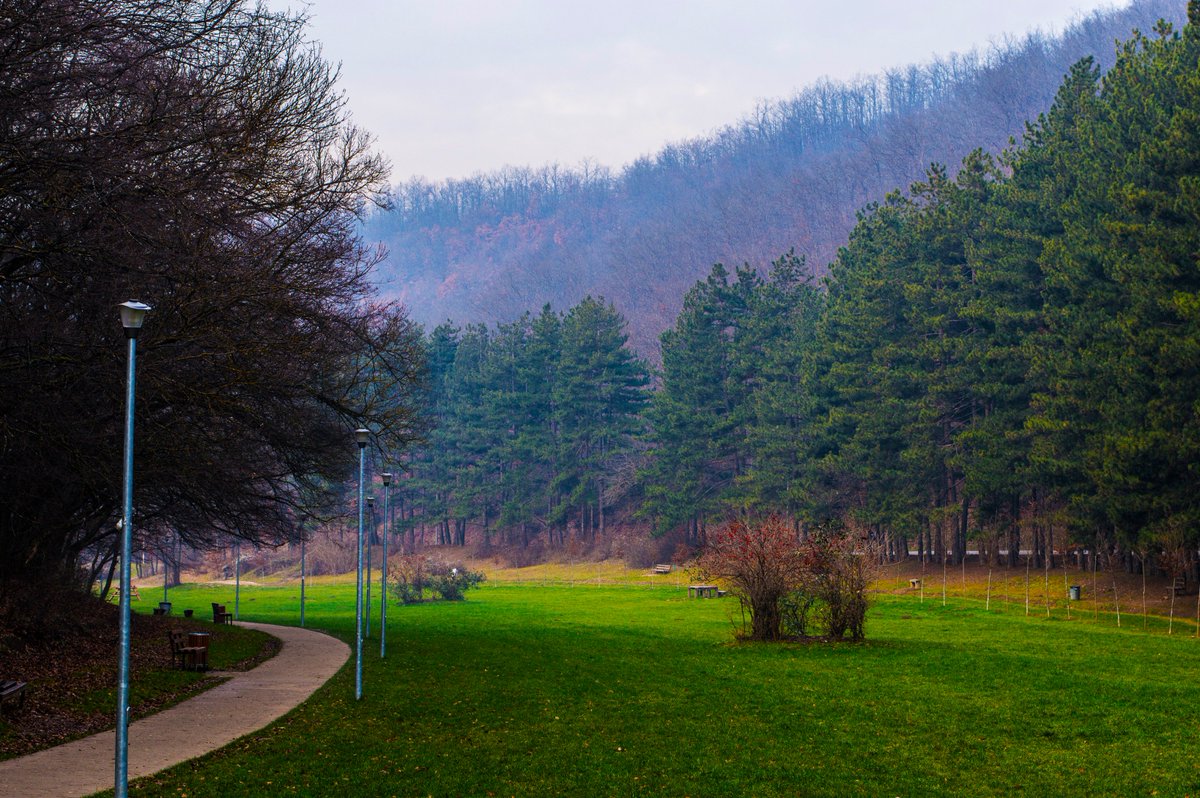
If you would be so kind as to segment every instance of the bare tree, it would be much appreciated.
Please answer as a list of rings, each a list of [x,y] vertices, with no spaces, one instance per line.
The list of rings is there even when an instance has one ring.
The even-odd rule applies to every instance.
[[[108,547],[119,502],[124,350],[114,305],[133,297],[155,306],[139,341],[136,491],[137,528],[145,537],[176,528],[187,545],[202,545],[225,535],[264,543],[288,538],[355,459],[347,430],[370,425],[388,448],[402,446],[418,433],[409,392],[419,374],[419,335],[400,307],[372,301],[369,273],[382,254],[363,248],[355,227],[366,202],[378,199],[388,168],[370,149],[370,137],[350,124],[334,70],[303,37],[304,19],[235,0],[100,0],[96,2],[0,0],[0,454],[0,578],[36,574],[70,577],[80,552]]]

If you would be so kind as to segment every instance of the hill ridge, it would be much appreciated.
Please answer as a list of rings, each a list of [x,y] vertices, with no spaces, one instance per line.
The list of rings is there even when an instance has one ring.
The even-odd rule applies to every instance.
[[[618,172],[587,162],[574,169],[551,164],[536,169],[509,167],[466,179],[432,183],[418,179],[394,187],[394,210],[369,218],[365,237],[384,243],[391,252],[376,276],[385,294],[404,300],[414,319],[429,325],[445,320],[497,322],[513,319],[548,302],[561,309],[590,294],[611,300],[629,320],[632,344],[645,355],[657,357],[659,333],[673,322],[685,291],[716,262],[764,266],[789,249],[806,256],[812,273],[821,274],[844,242],[861,208],[921,178],[932,162],[955,166],[974,148],[999,152],[1048,106],[1071,63],[1092,54],[1103,69],[1114,59],[1114,43],[1136,28],[1149,30],[1159,18],[1182,24],[1186,5],[1176,0],[1137,0],[1125,8],[1095,12],[1071,24],[1056,38],[1037,32],[1003,41],[984,53],[957,54],[846,81],[821,79],[788,98],[762,102],[750,116],[704,137],[669,144]]]

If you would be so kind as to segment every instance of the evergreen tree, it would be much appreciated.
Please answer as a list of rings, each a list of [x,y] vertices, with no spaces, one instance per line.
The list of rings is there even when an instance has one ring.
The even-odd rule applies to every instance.
[[[752,410],[745,445],[750,466],[743,480],[747,506],[765,512],[782,512],[795,518],[813,515],[818,449],[814,436],[823,407],[816,378],[816,334],[824,299],[805,272],[803,259],[790,252],[774,262],[766,280],[756,288],[743,337],[743,356],[756,375],[751,398]]]
[[[559,443],[559,457],[555,486],[566,499],[564,511],[575,516],[584,537],[606,532],[606,492],[628,466],[634,438],[641,428],[640,413],[647,399],[648,369],[626,346],[625,321],[610,304],[588,297],[567,312],[561,327],[561,351],[557,378],[553,393],[554,413]]]
[[[656,530],[661,533],[686,523],[692,537],[696,539],[706,517],[721,513],[733,495],[736,478],[743,472],[746,462],[743,435],[753,364],[737,358],[735,340],[742,341],[741,332],[758,279],[750,269],[739,270],[737,284],[730,286],[726,269],[717,263],[707,279],[696,284],[684,298],[683,307],[674,327],[661,335],[662,379],[648,416],[655,433],[649,463],[643,474],[646,498],[642,513],[654,519]]]
[[[1195,365],[1200,339],[1200,263],[1200,229],[1196,209],[1200,203],[1200,72],[1200,16],[1195,3],[1189,4],[1189,23],[1180,37],[1164,25],[1155,40],[1139,35],[1123,46],[1116,64],[1062,137],[1088,143],[1072,165],[1075,178],[1062,205],[1063,233],[1047,247],[1048,324],[1052,332],[1042,343],[1042,360],[1051,381],[1036,421],[1056,459],[1073,459],[1086,476],[1088,492],[1076,496],[1077,520],[1104,519],[1133,546],[1176,527],[1194,529],[1200,513],[1196,498],[1200,429],[1194,403],[1200,383]]]

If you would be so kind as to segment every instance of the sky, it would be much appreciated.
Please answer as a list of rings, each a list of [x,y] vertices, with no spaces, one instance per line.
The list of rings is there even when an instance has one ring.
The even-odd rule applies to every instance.
[[[622,0],[584,3],[560,0],[270,0],[271,8],[306,12],[310,18],[309,37],[320,44],[326,59],[341,64],[341,79],[355,123],[374,134],[377,147],[392,163],[392,180],[461,178],[507,166],[579,165],[586,160],[618,170],[639,156],[653,154],[667,143],[701,136],[740,120],[762,100],[786,97],[822,77],[843,79],[978,48],[1038,29],[1054,33],[1094,9],[1129,4],[1080,0]]]

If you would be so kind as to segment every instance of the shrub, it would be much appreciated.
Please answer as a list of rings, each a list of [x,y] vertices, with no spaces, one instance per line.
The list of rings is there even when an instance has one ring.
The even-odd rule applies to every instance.
[[[451,601],[458,601],[463,600],[465,591],[486,580],[486,576],[482,572],[469,570],[460,565],[456,566],[445,563],[433,562],[427,570],[429,587],[444,600]]]
[[[801,588],[793,591],[780,598],[781,632],[789,637],[807,637],[814,607],[817,603],[818,597],[814,590]]]
[[[865,544],[860,545],[851,534],[818,534],[805,541],[816,596],[819,600],[819,614],[823,622],[825,633],[830,639],[842,639],[848,632],[851,639],[860,641],[864,636],[865,619],[868,606],[867,589],[874,576],[876,558]]]
[[[391,582],[391,589],[398,599],[405,604],[415,603],[423,600],[423,592],[427,585],[425,573],[427,558],[421,555],[413,554],[408,554],[395,557],[390,564]]]
[[[482,572],[469,570],[460,564],[453,564],[414,554],[400,556],[394,559],[391,568],[391,590],[402,603],[409,604],[424,601],[426,590],[441,600],[458,601],[465,599],[465,591],[486,580]]]
[[[749,615],[750,628],[742,633],[752,640],[776,640],[785,637],[807,637],[814,619],[829,639],[863,639],[867,605],[867,588],[872,579],[875,559],[870,551],[851,534],[820,531],[800,541],[787,520],[773,516],[755,524],[736,520],[721,528],[699,558],[696,571],[701,579],[726,583]]]
[[[782,620],[781,601],[801,587],[807,571],[804,552],[799,547],[791,527],[781,518],[772,516],[757,524],[735,521],[728,523],[718,531],[697,562],[697,572],[708,581],[720,580],[727,583],[749,613],[750,623],[749,639],[757,640],[776,640],[782,637]]]

